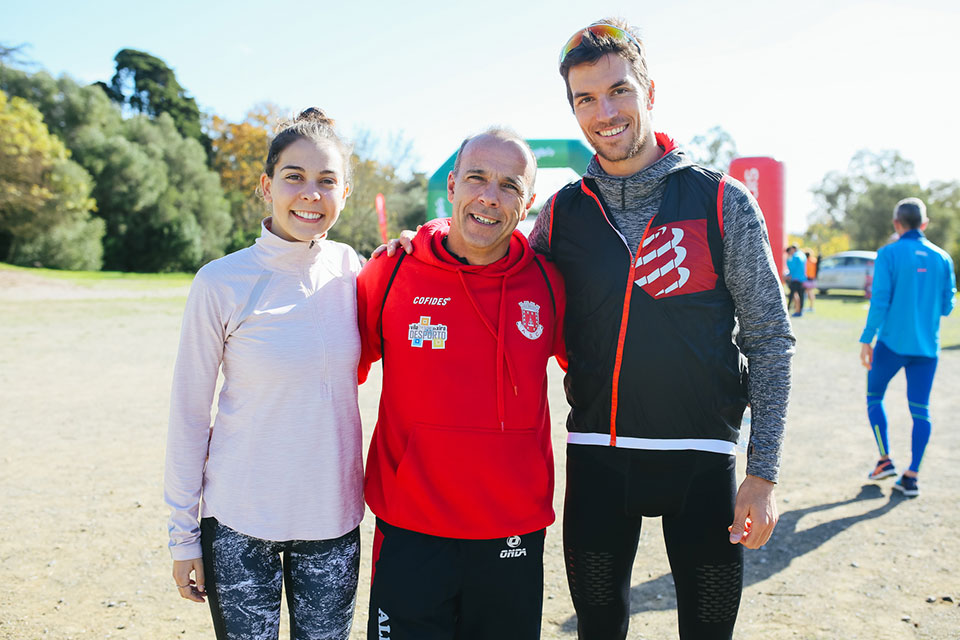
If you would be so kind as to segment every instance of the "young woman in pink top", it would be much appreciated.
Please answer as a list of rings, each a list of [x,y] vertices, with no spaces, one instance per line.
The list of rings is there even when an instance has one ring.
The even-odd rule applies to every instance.
[[[350,151],[321,110],[308,109],[280,127],[269,148],[261,181],[262,194],[272,211],[254,245],[207,264],[197,273],[186,304],[172,392],[165,475],[165,499],[171,510],[169,529],[174,581],[181,597],[201,603],[208,597],[217,638],[278,638],[282,587],[286,587],[292,638],[348,638],[352,621],[359,563],[359,523],[363,515],[360,417],[357,402],[357,366],[360,350],[356,314],[356,277],[361,265],[354,249],[326,238],[350,192]],[[223,374],[223,387],[215,398],[218,374]],[[211,428],[210,416],[214,403],[218,412]]]

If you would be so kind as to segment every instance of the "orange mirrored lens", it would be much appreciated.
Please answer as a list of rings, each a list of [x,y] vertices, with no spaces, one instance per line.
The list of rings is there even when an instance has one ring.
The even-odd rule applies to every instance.
[[[584,34],[588,31],[598,37],[609,37],[619,41],[634,43],[640,49],[640,45],[634,37],[628,32],[618,27],[604,23],[597,23],[589,26],[575,33],[562,48],[559,59],[559,64],[562,64],[567,55],[581,44]]]

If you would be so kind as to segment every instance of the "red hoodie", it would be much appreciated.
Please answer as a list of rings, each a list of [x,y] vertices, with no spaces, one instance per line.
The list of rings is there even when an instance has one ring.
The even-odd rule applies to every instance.
[[[375,514],[391,525],[431,535],[464,539],[488,539],[532,532],[552,523],[554,477],[547,392],[546,363],[553,354],[566,367],[562,334],[565,297],[562,279],[554,266],[535,254],[522,234],[514,231],[506,257],[484,266],[463,265],[442,244],[449,230],[449,218],[424,224],[413,242],[415,249],[393,274],[399,257],[381,256],[368,262],[357,279],[361,343],[360,378],[363,382],[371,364],[381,357],[381,322],[385,356],[379,416],[368,453],[364,497]]]

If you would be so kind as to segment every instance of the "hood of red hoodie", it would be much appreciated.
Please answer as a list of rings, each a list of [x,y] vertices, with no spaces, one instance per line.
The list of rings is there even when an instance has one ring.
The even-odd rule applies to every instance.
[[[534,259],[534,252],[523,234],[515,229],[511,237],[507,255],[495,262],[487,265],[468,265],[461,262],[447,250],[442,241],[448,236],[452,218],[443,218],[429,221],[421,227],[413,240],[414,252],[409,256],[428,264],[450,271],[463,271],[467,273],[491,277],[509,276],[521,270]]]

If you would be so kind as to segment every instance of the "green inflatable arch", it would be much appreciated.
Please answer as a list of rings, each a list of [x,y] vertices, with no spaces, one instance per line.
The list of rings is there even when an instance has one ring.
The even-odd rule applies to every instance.
[[[529,139],[529,143],[537,160],[538,168],[570,168],[579,174],[583,174],[593,154],[581,141],[569,139]],[[447,176],[453,168],[456,156],[455,151],[437,170],[429,179],[426,206],[426,220],[452,216],[452,206],[447,197]]]

